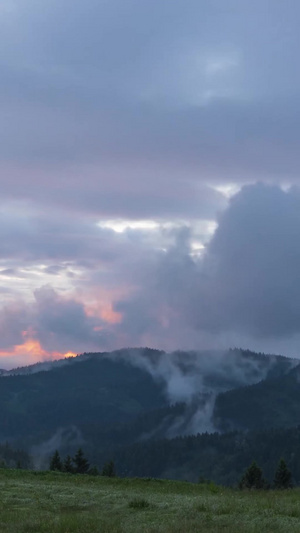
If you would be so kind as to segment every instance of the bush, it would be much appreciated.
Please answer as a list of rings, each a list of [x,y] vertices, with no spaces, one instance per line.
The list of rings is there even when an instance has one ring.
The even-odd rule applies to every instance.
[[[143,509],[148,508],[150,507],[150,503],[146,500],[142,498],[135,498],[129,502],[128,505],[130,508],[137,509]]]

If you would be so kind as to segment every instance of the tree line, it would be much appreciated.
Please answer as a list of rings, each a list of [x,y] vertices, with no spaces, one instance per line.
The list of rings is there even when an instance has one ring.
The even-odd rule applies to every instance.
[[[116,477],[115,463],[111,460],[106,462],[103,467],[101,473],[96,466],[91,466],[88,460],[84,455],[82,448],[79,448],[73,458],[68,454],[63,461],[60,456],[58,449],[54,452],[50,459],[49,468],[52,471],[57,471],[74,474],[79,474],[100,475],[108,477]]]
[[[283,458],[282,457],[279,461],[274,477],[273,484],[274,485],[270,485],[266,480],[263,475],[263,471],[258,465],[256,461],[252,462],[243,475],[239,483],[239,489],[268,489],[272,488],[277,489],[288,489],[293,487],[292,478],[292,474]]]
[[[119,477],[144,477],[184,479],[188,481],[197,482],[200,476],[204,479],[209,479],[218,485],[237,487],[242,476],[254,458],[262,469],[267,482],[272,486],[276,469],[280,458],[283,457],[292,473],[293,484],[300,487],[300,425],[286,430],[278,429],[244,433],[235,431],[223,434],[204,434],[181,437],[177,437],[173,439],[147,440],[135,443],[129,446],[111,447],[105,452],[92,449],[93,457],[96,464],[101,465],[109,458],[113,458]]]
[[[287,466],[285,461],[282,457],[278,463],[274,476],[272,485],[264,478],[262,470],[255,460],[250,465],[245,471],[238,485],[239,489],[288,489],[293,487],[291,470]],[[100,472],[96,466],[91,466],[88,460],[84,455],[82,448],[79,448],[73,458],[68,454],[63,461],[57,449],[50,459],[49,469],[52,471],[57,471],[74,474],[79,474],[100,475],[108,477],[116,477],[116,472],[115,465],[113,460],[107,461]],[[207,482],[200,475],[199,482]]]

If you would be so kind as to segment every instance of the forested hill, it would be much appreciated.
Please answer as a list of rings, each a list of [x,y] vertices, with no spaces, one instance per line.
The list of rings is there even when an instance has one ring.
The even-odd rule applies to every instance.
[[[196,482],[200,479],[209,479],[219,484],[236,486],[245,470],[253,460],[257,461],[269,483],[272,483],[275,470],[279,460],[284,457],[292,473],[294,484],[300,485],[300,426],[284,430],[279,429],[262,431],[254,431],[245,433],[233,432],[222,434],[217,433],[183,437],[136,443],[131,446],[105,452],[96,452],[95,459],[100,465],[109,458],[115,461],[117,473],[122,476],[145,477],[180,479]]]
[[[258,383],[219,394],[216,399],[214,411],[214,421],[215,427],[221,431],[227,431],[233,429],[263,429],[268,427],[279,428],[286,428],[300,424],[300,365],[285,374],[279,377],[262,381]]]
[[[148,372],[133,366],[122,360],[116,361],[103,357],[86,357],[76,361],[66,360],[64,366],[55,366],[50,370],[30,374],[5,376],[0,379],[0,418],[1,440],[21,437],[33,440],[36,434],[51,434],[59,428],[72,425],[79,426],[83,424],[98,422],[103,425],[111,425],[130,420],[142,412],[148,410],[166,405],[162,389],[152,378]]]
[[[282,393],[282,383],[286,383],[286,396],[282,409],[280,416],[284,418],[284,404],[293,414],[288,419],[291,426],[298,422],[296,416],[300,403],[297,391],[295,361],[287,358],[261,354],[236,349],[225,352],[175,352],[169,354],[161,351],[148,349],[127,349],[108,353],[90,354],[86,353],[71,359],[16,369],[0,377],[0,443],[7,440],[48,459],[51,450],[58,448],[64,453],[73,453],[80,444],[90,453],[153,439],[172,438],[176,436],[237,427],[243,418],[243,410],[245,405],[244,428],[251,427],[251,412],[264,412],[259,403],[264,401],[264,390]],[[262,391],[261,395],[257,394],[257,403],[242,401],[251,385]],[[265,427],[272,427],[275,414],[265,421]],[[240,408],[238,416],[232,409],[236,402]],[[289,384],[294,378],[294,388]]]

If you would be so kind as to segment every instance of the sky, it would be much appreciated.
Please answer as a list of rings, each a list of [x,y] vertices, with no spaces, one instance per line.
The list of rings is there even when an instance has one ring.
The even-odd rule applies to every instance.
[[[0,13],[0,368],[7,368],[89,351],[103,351],[132,346],[148,346],[165,350],[246,347],[260,351],[300,356],[300,104],[299,31],[300,3],[294,0],[94,0],[1,0]]]

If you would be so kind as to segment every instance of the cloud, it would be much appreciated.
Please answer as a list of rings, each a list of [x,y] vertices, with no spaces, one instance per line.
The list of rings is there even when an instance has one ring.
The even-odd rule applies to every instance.
[[[196,322],[200,327],[218,329],[228,327],[263,337],[278,337],[290,335],[299,332],[300,296],[297,291],[300,262],[300,198],[299,191],[295,189],[285,192],[276,187],[268,187],[261,184],[244,188],[231,202],[229,209],[220,217],[219,226],[208,247],[203,267],[206,282],[199,295],[209,302],[204,312],[197,314]]]
[[[159,0],[148,2],[137,0],[66,1],[15,0],[1,3],[0,42],[2,52],[0,100],[1,125],[0,140],[1,197],[0,202],[0,290],[2,295],[4,344],[7,349],[14,337],[17,346],[25,322],[39,333],[39,341],[50,349],[75,350],[75,343],[116,347],[125,344],[147,344],[170,348],[217,344],[224,347],[247,338],[261,344],[298,335],[298,312],[296,282],[298,259],[296,236],[298,190],[281,191],[280,187],[299,182],[300,117],[298,60],[300,39],[298,25],[300,10],[297,2],[256,0],[244,6],[237,0],[211,2]],[[16,333],[10,337],[6,315],[12,308],[16,314]],[[53,288],[52,296],[37,292],[44,285]],[[241,190],[228,205],[228,185],[231,191]],[[122,234],[114,231],[114,223],[124,227]],[[219,227],[208,245],[217,220]],[[258,180],[275,186],[254,185]],[[40,324],[35,312],[40,305]]]
[[[59,358],[90,350],[95,351],[105,347],[110,334],[109,330],[110,316],[105,316],[104,320],[98,315],[91,315],[86,312],[84,304],[71,297],[62,296],[50,287],[44,286],[34,292],[35,300],[26,302],[20,300],[6,305],[0,311],[0,325],[1,341],[0,358],[2,366],[22,365],[43,360]]]
[[[194,253],[193,243],[196,237],[194,225],[162,226],[137,229],[123,228],[122,233],[93,225],[74,228],[79,240],[73,250],[71,224],[60,225],[66,229],[56,236],[57,252],[43,256],[43,223],[36,238],[41,247],[23,270],[24,278],[11,266],[3,270],[3,278],[12,288],[5,297],[0,319],[3,347],[12,350],[30,338],[40,343],[41,349],[50,354],[71,352],[108,350],[129,346],[149,346],[168,350],[222,348],[239,345],[264,350],[296,355],[297,343],[300,337],[300,295],[297,288],[300,263],[300,192],[296,187],[285,190],[275,186],[257,184],[245,187],[230,199],[228,208],[220,214],[217,229],[199,252]],[[54,239],[56,226],[48,221],[46,226]],[[25,246],[30,257],[30,239],[25,235]],[[41,288],[41,282],[46,275],[52,282]],[[44,257],[44,266],[35,262]],[[12,259],[16,263],[18,249]],[[78,249],[84,255],[78,259]]]
[[[23,343],[23,332],[27,327],[30,320],[30,314],[25,306],[22,301],[16,301],[15,299],[14,304],[6,305],[0,309],[0,326],[1,346],[1,350],[8,349],[15,345]]]
[[[232,182],[243,183],[260,179],[278,182],[297,182],[299,174],[299,98],[300,78],[297,68],[299,42],[298,21],[299,5],[293,2],[283,7],[282,2],[254,1],[242,7],[239,1],[206,3],[193,0],[173,2],[168,0],[148,2],[114,0],[110,2],[89,0],[83,5],[78,1],[45,0],[42,7],[35,1],[15,0],[11,9],[5,8],[2,13],[0,42],[2,51],[0,109],[3,124],[0,147],[3,198],[28,199],[40,205],[107,217],[160,218],[213,218],[224,205],[221,195],[210,190],[208,185]]]
[[[81,347],[90,345],[91,343],[95,346],[100,345],[100,336],[99,332],[94,330],[96,327],[101,328],[101,320],[96,320],[86,315],[83,304],[70,299],[65,299],[59,296],[52,288],[45,287],[35,291],[36,305],[35,309],[36,315],[35,333],[37,337],[48,350],[58,345],[62,346],[65,345],[65,349],[69,349],[70,345]]]
[[[151,274],[147,273],[147,278],[136,293],[116,304],[115,309],[121,312],[124,318],[117,327],[132,340],[138,338],[141,342],[152,339],[155,345],[165,348],[210,346],[221,346],[239,343],[274,348],[278,339],[277,348],[287,348],[293,339],[299,336],[300,310],[298,288],[298,280],[300,265],[300,194],[298,189],[293,188],[285,192],[277,187],[259,184],[245,187],[231,199],[228,209],[220,216],[218,227],[207,246],[203,256],[194,258],[190,253],[190,232],[181,230],[177,235],[176,244],[158,258]]]

